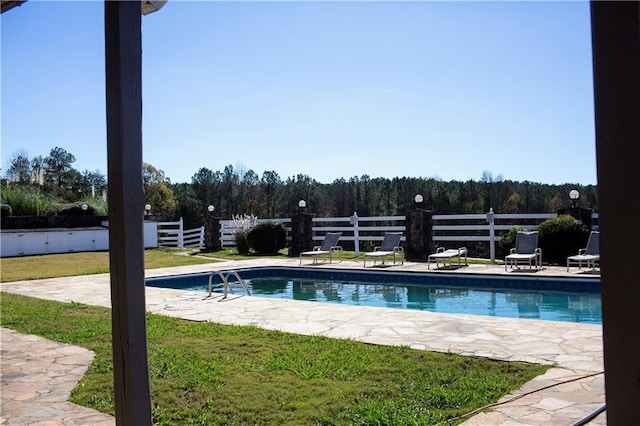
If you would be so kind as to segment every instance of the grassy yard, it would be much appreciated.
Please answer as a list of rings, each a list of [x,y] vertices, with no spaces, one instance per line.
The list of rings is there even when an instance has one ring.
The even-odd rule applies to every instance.
[[[109,273],[109,252],[79,252],[75,253],[55,254],[5,258],[1,259],[1,273],[0,282],[6,282],[70,276]],[[145,253],[145,269],[151,269],[165,267],[189,265],[216,262],[216,259],[204,259],[199,257],[178,255],[179,251],[175,249],[147,249]]]
[[[148,314],[147,321],[150,377],[152,392],[154,425],[272,425],[404,425],[455,424],[461,421],[452,419],[493,402],[546,370],[545,366],[492,361],[395,347],[376,346],[350,341],[296,335],[263,330],[253,327],[238,327],[188,321]],[[110,414],[114,414],[110,318],[110,310],[75,303],[67,304],[2,293],[0,300],[3,327],[87,348],[96,352],[96,358],[72,396],[72,401]],[[2,259],[2,282],[109,272],[108,252],[93,252]],[[145,250],[146,269],[214,262],[220,259],[251,259],[256,255],[238,256],[233,248],[206,254],[195,251],[183,253],[170,249]],[[346,252],[345,259],[357,259],[354,252]],[[286,256],[286,251],[275,256]]]
[[[495,401],[546,370],[545,366],[511,362],[502,362],[394,347],[378,346],[349,341],[296,335],[245,327],[193,322],[155,315],[147,315],[149,361],[154,425],[428,425],[440,423],[455,424],[461,421],[451,419]],[[114,414],[111,350],[110,311],[104,308],[47,301],[3,293],[0,302],[3,327],[87,348],[96,352],[96,358],[71,397],[72,401],[110,414]]]

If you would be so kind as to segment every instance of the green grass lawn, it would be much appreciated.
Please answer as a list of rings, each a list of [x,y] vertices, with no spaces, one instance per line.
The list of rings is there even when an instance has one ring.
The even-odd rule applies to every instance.
[[[239,327],[194,322],[154,315],[147,315],[148,349],[154,424],[163,425],[425,425],[443,422],[459,423],[456,417],[493,402],[545,371],[547,366],[501,362],[394,347],[376,346],[350,341],[296,335],[263,330],[253,327]],[[0,300],[3,327],[87,348],[96,352],[96,357],[85,376],[72,394],[72,401],[110,414],[114,414],[110,310],[73,303],[61,303],[2,293]],[[108,252],[91,252],[8,258],[2,259],[2,282],[101,273],[109,272]],[[196,250],[181,253],[174,249],[153,249],[144,251],[146,269],[214,262],[218,259],[252,259],[257,255],[239,256],[233,248],[205,254]],[[354,252],[345,252],[345,259],[357,259]],[[273,257],[287,256],[286,250]]]
[[[1,274],[0,281],[5,282],[71,276],[109,273],[109,252],[79,252],[74,253],[56,254],[5,258],[1,258]],[[151,269],[165,267],[190,265],[216,262],[216,259],[204,259],[199,257],[178,255],[179,250],[159,248],[145,250],[145,269]]]
[[[147,320],[149,366],[152,394],[153,422],[158,425],[427,425],[440,423],[455,424],[462,420],[450,420],[493,402],[545,371],[549,367],[523,363],[494,361],[477,358],[415,350],[404,347],[377,346],[351,341],[297,335],[264,330],[249,326],[239,327],[189,321],[149,314]],[[109,414],[114,414],[110,318],[110,309],[71,303],[60,303],[3,293],[0,302],[3,327],[95,350],[96,358],[70,398],[74,402]]]

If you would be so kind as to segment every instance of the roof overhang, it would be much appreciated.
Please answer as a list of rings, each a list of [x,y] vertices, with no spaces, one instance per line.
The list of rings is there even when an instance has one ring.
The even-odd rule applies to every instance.
[[[21,6],[24,2],[28,1],[26,0],[3,0],[0,2],[1,6],[1,10],[0,13],[3,13],[17,6]]]

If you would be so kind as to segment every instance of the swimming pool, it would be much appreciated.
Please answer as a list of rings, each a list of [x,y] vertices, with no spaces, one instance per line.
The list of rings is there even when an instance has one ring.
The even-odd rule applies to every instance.
[[[425,310],[444,313],[455,313],[601,324],[600,280],[596,278],[566,278],[448,274],[394,272],[390,271],[379,272],[277,267],[249,268],[237,271],[247,285],[252,296],[391,308]],[[145,280],[148,286],[208,292],[209,273],[200,273],[158,278],[152,278]],[[214,273],[213,284],[221,283],[220,277]],[[242,294],[240,287],[231,283],[236,293]]]

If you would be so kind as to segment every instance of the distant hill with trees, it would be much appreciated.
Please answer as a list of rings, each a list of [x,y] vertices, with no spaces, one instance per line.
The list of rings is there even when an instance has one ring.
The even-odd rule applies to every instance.
[[[598,211],[597,186],[572,183],[556,185],[525,181],[521,182],[512,181],[485,171],[479,180],[445,182],[434,178],[412,177],[382,178],[365,175],[337,179],[328,184],[320,183],[305,173],[283,178],[275,171],[264,171],[261,176],[252,170],[228,165],[221,172],[202,167],[196,172],[188,183],[172,183],[163,171],[144,163],[143,170],[146,202],[152,206],[151,214],[160,220],[172,220],[182,216],[187,226],[198,226],[202,224],[209,204],[215,206],[214,214],[226,220],[237,214],[252,214],[262,218],[290,217],[298,211],[298,200],[305,199],[308,213],[318,216],[349,216],[356,212],[361,216],[402,215],[415,206],[414,195],[421,194],[424,200],[420,206],[437,214],[485,213],[492,207],[496,213],[552,213],[569,205],[568,192],[576,188],[580,193],[580,206]],[[99,214],[107,214],[108,181],[99,170],[80,172],[72,167],[76,156],[56,146],[45,158],[40,156],[31,158],[24,151],[14,153],[2,181],[2,195],[3,213],[17,215],[38,215],[55,213],[78,203],[87,203]]]

